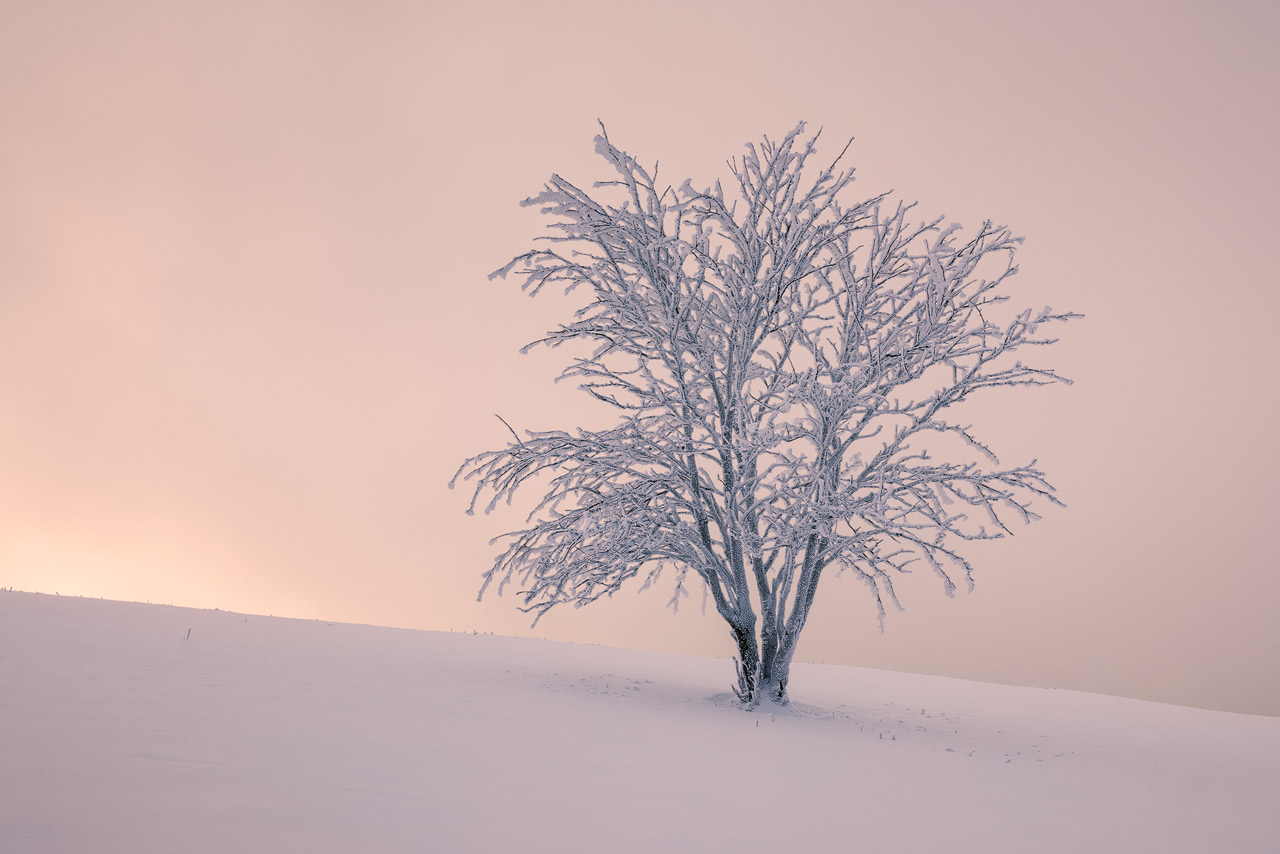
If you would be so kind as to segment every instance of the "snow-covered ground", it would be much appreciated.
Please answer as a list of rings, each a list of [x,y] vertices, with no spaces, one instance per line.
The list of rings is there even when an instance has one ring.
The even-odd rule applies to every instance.
[[[0,595],[0,851],[197,854],[204,852],[630,852],[804,851],[929,852],[1273,852],[1280,848],[1280,719],[1214,712],[1097,695],[833,666],[796,665],[790,710],[743,712],[730,701],[730,662],[506,637],[414,631],[21,593]]]

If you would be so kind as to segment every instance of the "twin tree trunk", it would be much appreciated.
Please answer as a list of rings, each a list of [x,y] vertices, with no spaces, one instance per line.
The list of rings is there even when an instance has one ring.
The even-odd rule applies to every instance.
[[[795,649],[795,643],[782,643],[775,632],[767,632],[758,642],[753,622],[745,625],[731,625],[731,632],[738,649],[737,669],[738,681],[735,691],[740,701],[749,706],[757,706],[763,699],[782,705],[788,704],[789,699],[786,690],[791,662]]]
[[[777,589],[762,585],[761,631],[758,638],[756,631],[756,616],[748,606],[731,618],[726,616],[738,653],[736,663],[738,679],[733,691],[745,706],[754,707],[764,700],[783,706],[789,703],[787,688],[791,664],[801,632],[806,622],[820,573],[820,567],[814,567],[812,572],[803,574],[801,589],[797,590],[791,613],[785,621],[781,619],[781,610],[786,604],[776,599]]]

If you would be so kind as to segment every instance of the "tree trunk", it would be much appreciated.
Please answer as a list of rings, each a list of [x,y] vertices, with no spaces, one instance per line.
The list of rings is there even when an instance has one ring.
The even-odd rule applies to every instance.
[[[730,622],[731,632],[738,649],[736,695],[746,708],[753,708],[766,701],[782,706],[789,704],[788,686],[790,668],[800,635],[807,621],[824,565],[820,562],[805,568],[791,613],[784,626],[780,626],[776,610],[779,606],[766,595],[762,597],[763,620],[759,640],[756,636],[754,614],[744,618],[740,612]]]
[[[746,708],[753,708],[766,701],[785,706],[789,701],[787,686],[794,644],[788,646],[779,642],[775,635],[772,643],[765,639],[765,648],[761,649],[754,632],[746,627],[732,626],[732,635],[738,648],[738,657],[735,663],[737,671],[737,684],[734,689],[736,695]]]
[[[765,676],[761,690],[771,700],[780,705],[786,705],[789,701],[787,690],[790,666],[798,643],[798,639],[807,621],[824,564],[818,563],[802,575],[801,589],[797,591],[797,598],[785,627],[781,632],[775,633],[774,641],[763,668]]]
[[[733,689],[744,706],[751,707],[757,704],[760,669],[760,663],[754,626],[731,624],[731,632],[738,649],[738,658],[736,662],[737,674],[737,686]]]
[[[775,643],[770,653],[762,662],[762,675],[760,681],[759,692],[762,698],[779,705],[786,705],[790,702],[787,690],[791,660],[794,644],[789,649],[784,645]]]
[[[762,683],[769,684],[775,682],[775,668],[781,643],[779,636],[774,608],[770,607],[772,603],[767,603],[764,609],[761,630],[760,670]]]

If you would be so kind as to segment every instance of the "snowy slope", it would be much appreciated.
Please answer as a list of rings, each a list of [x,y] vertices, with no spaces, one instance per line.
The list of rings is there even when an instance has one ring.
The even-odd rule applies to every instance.
[[[0,852],[31,852],[624,852],[692,851],[1261,852],[1280,849],[1280,720],[1101,696],[833,666],[796,665],[790,711],[745,713],[728,702],[729,662],[510,638],[403,630],[18,593],[0,593]]]

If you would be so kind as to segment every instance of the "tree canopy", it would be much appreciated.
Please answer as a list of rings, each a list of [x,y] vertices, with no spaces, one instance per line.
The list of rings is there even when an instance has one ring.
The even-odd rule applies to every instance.
[[[660,187],[656,175],[600,133],[594,144],[615,175],[585,191],[556,174],[525,204],[553,218],[543,246],[519,255],[490,277],[516,276],[525,291],[589,289],[589,301],[573,317],[528,346],[580,344],[561,374],[619,414],[611,428],[515,432],[506,447],[467,459],[454,478],[475,481],[470,507],[490,510],[532,481],[545,490],[526,527],[509,533],[481,588],[519,583],[521,607],[539,617],[558,604],[589,604],[638,576],[646,587],[668,576],[676,607],[695,577],[731,630],[738,654],[737,692],[744,702],[786,701],[789,667],[822,577],[845,572],[866,583],[883,625],[886,602],[900,608],[893,578],[919,565],[935,572],[949,596],[959,579],[972,588],[972,566],[956,548],[967,541],[1002,537],[1011,519],[1035,520],[1034,502],[1060,503],[1036,462],[1008,467],[965,424],[944,417],[948,409],[986,389],[1068,382],[1052,370],[1023,363],[1020,351],[1053,343],[1045,327],[1077,315],[1006,307],[1019,236],[987,221],[969,234],[941,218],[917,221],[913,205],[891,202],[887,194],[847,203],[854,171],[840,167],[848,148],[809,178],[819,134],[807,137],[802,123],[776,143],[767,137],[728,163],[731,185]]]

